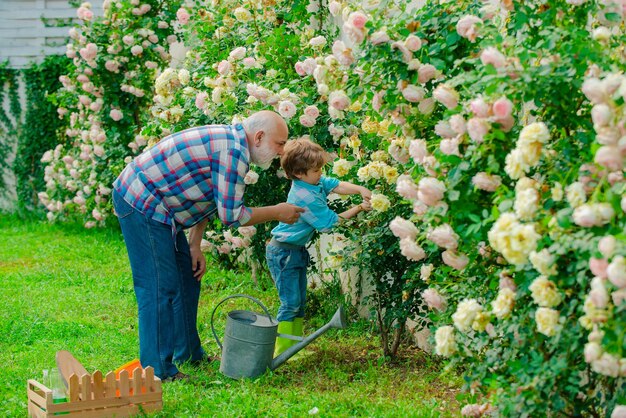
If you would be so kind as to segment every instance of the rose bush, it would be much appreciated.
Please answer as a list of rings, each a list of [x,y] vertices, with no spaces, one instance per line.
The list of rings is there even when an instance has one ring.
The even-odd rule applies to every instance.
[[[51,209],[84,210],[77,191],[99,183],[106,188],[129,154],[126,142],[136,151],[170,133],[197,124],[234,122],[259,109],[274,109],[287,119],[292,136],[309,135],[336,156],[331,173],[341,179],[373,188],[372,212],[340,228],[350,244],[330,251],[335,262],[364,270],[373,286],[372,304],[386,356],[395,354],[408,318],[432,321],[434,352],[466,367],[467,416],[615,415],[626,402],[624,345],[626,266],[624,157],[626,153],[626,81],[624,77],[624,4],[618,0],[441,2],[418,7],[410,1],[327,2],[294,3],[269,0],[258,2],[221,1],[194,6],[178,4],[163,12],[173,36],[184,44],[185,58],[176,62],[158,61],[159,73],[153,80],[149,71],[141,73],[143,98],[133,93],[129,82],[120,95],[142,113],[130,122],[128,110],[113,99],[101,101],[105,113],[90,108],[98,96],[84,98],[68,84],[66,93],[77,109],[68,131],[74,144],[47,156],[53,161],[48,194],[41,196]],[[270,204],[283,200],[288,186],[276,164],[269,170],[249,174],[248,204]],[[214,248],[251,248],[260,260],[269,227],[260,225],[255,235],[208,232]],[[116,67],[98,53],[109,41],[92,44],[79,36],[77,67],[87,78],[91,61],[103,62],[109,75]],[[129,50],[128,61],[146,65],[146,46],[121,31],[110,39]],[[85,161],[110,161],[104,170],[80,171],[82,153]],[[117,141],[115,125],[136,136]],[[82,33],[97,24],[87,22]]]

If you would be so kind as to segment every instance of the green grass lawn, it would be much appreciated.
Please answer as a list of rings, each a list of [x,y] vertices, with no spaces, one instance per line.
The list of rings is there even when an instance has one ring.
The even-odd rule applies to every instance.
[[[0,215],[0,292],[3,302],[0,312],[0,362],[3,368],[0,383],[0,417],[22,417],[27,415],[26,381],[33,378],[41,381],[42,369],[54,367],[56,350],[69,350],[91,372],[97,369],[105,373],[138,356],[136,307],[126,252],[120,232],[114,229],[86,230],[79,225],[51,225],[46,223],[22,221],[13,216]],[[163,384],[163,411],[151,415],[157,417],[198,417],[213,416],[236,417],[270,416],[295,417],[306,416],[316,407],[321,417],[436,417],[459,416],[459,405],[455,398],[462,380],[425,353],[410,347],[403,348],[395,362],[383,362],[376,337],[370,333],[368,322],[353,319],[347,330],[331,330],[275,371],[254,380],[236,381],[220,375],[218,363],[196,368],[182,366],[182,370],[195,376],[193,381]],[[204,279],[199,314],[199,330],[206,351],[216,355],[220,352],[211,334],[210,315],[215,305],[224,297],[236,293],[245,293],[260,298],[274,313],[277,307],[277,298],[273,289],[263,291],[255,287],[248,273],[227,272],[211,266]],[[215,328],[223,330],[226,312],[234,308],[253,309],[252,303],[244,299],[223,304]],[[309,323],[322,324],[328,319],[317,315]],[[305,334],[315,330],[305,324]]]

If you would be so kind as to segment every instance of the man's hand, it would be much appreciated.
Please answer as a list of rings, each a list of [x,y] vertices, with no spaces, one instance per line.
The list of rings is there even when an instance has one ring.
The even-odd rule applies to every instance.
[[[363,202],[359,205],[363,211],[370,211],[372,210],[372,206],[370,201],[368,200],[363,200]]]
[[[293,224],[299,219],[300,215],[306,209],[287,203],[281,203],[276,206],[276,219],[281,222],[289,224]]]
[[[198,281],[202,281],[201,280],[206,271],[206,260],[205,256],[200,249],[200,247],[194,248],[196,247],[191,247],[190,250],[192,265],[192,269],[194,276]]]

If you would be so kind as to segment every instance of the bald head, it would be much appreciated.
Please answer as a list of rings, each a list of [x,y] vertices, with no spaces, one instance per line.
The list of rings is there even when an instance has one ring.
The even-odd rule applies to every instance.
[[[254,113],[242,122],[245,131],[252,162],[262,167],[266,167],[270,165],[272,160],[278,155],[282,155],[283,148],[288,138],[288,128],[286,123],[280,115],[272,111],[265,110]]]
[[[282,117],[278,113],[268,110],[264,110],[252,114],[242,122],[247,136],[250,136],[254,137],[257,132],[261,131],[270,136],[275,135],[284,136],[285,140],[288,135],[288,130],[287,125]]]

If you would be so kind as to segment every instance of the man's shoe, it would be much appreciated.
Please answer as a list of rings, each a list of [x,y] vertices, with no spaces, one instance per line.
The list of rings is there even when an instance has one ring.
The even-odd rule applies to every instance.
[[[166,378],[161,381],[165,383],[177,381],[188,381],[192,379],[189,375],[179,371],[174,375]]]

